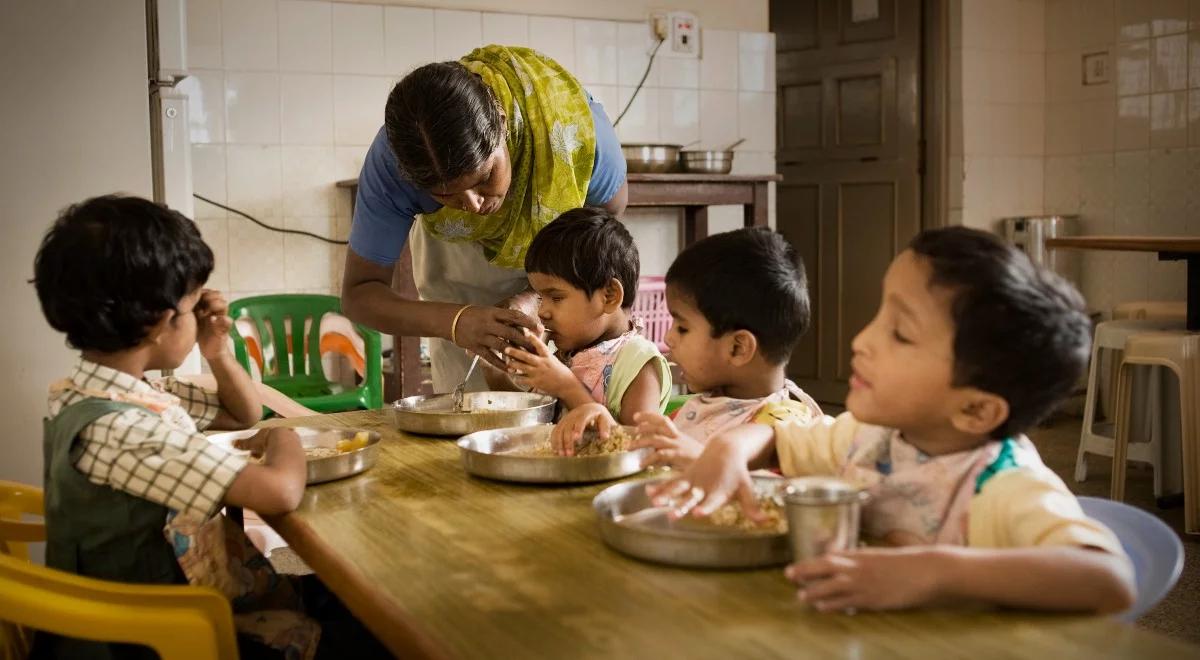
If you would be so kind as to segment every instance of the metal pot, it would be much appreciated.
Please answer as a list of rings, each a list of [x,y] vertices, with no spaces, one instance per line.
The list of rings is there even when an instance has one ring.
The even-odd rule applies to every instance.
[[[734,154],[732,150],[719,151],[715,150],[699,150],[695,151],[684,151],[679,154],[683,172],[706,174],[727,174],[731,172]]]
[[[679,165],[679,157],[681,146],[676,144],[623,144],[621,148],[624,157],[627,163],[627,170],[631,173],[665,173],[678,171]]]

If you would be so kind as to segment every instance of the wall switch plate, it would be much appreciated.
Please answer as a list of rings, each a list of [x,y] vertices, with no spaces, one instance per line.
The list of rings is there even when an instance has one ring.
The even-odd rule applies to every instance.
[[[658,53],[658,57],[689,58],[698,58],[700,53],[700,30],[699,21],[694,13],[686,11],[654,12],[650,17],[651,32],[657,38],[665,41]]]
[[[1105,84],[1109,82],[1110,78],[1110,57],[1107,51],[1089,53],[1082,55],[1083,73],[1083,85],[1088,86]]]

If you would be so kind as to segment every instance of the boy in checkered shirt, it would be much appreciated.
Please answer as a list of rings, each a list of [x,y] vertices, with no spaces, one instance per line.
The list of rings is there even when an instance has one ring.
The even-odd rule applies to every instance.
[[[299,506],[306,480],[305,453],[294,430],[279,428],[264,430],[245,442],[260,464],[208,441],[201,429],[243,429],[260,421],[262,405],[254,384],[229,351],[227,303],[219,292],[203,288],[213,268],[213,256],[194,223],[178,213],[139,198],[106,195],[67,208],[46,235],[36,256],[34,281],[46,320],[82,354],[71,376],[51,386],[44,444],[48,566],[102,579],[141,583],[200,583],[218,587],[232,599],[242,652],[253,656],[295,653],[308,658],[321,639],[322,626],[296,613],[306,610],[304,587],[273,579],[265,582],[289,585],[269,592],[238,576],[261,576],[272,569],[235,526],[218,513],[225,506],[245,507],[261,514],[284,514]],[[170,378],[148,382],[145,371],[177,368],[196,344],[218,383],[216,393]],[[55,656],[137,656],[137,650],[39,635],[38,647]],[[301,630],[299,647],[271,644],[283,631]],[[263,610],[289,610],[288,617],[269,619],[271,630],[261,630]]]

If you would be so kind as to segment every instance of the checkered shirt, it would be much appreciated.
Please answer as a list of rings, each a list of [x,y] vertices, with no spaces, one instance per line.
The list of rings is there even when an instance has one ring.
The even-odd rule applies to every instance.
[[[76,387],[102,391],[137,393],[160,391],[175,395],[181,404],[167,408],[161,415],[140,407],[104,415],[82,430],[71,455],[76,468],[94,484],[105,485],[178,511],[190,511],[208,517],[221,508],[225,494],[246,463],[246,459],[210,442],[199,431],[213,422],[221,407],[216,394],[172,378],[161,379],[152,384],[117,370],[81,359],[70,379]],[[50,418],[56,416],[64,407],[86,398],[85,394],[70,389],[50,394],[48,409]]]

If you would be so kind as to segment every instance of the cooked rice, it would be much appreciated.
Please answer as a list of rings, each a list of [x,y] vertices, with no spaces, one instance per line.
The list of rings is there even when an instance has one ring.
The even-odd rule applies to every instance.
[[[623,427],[614,427],[610,432],[608,440],[602,440],[597,430],[590,428],[585,430],[581,442],[577,445],[575,457],[596,456],[627,451],[633,439]],[[519,448],[509,452],[516,455],[545,457],[558,455],[554,450],[547,434],[546,439],[533,446]]]

